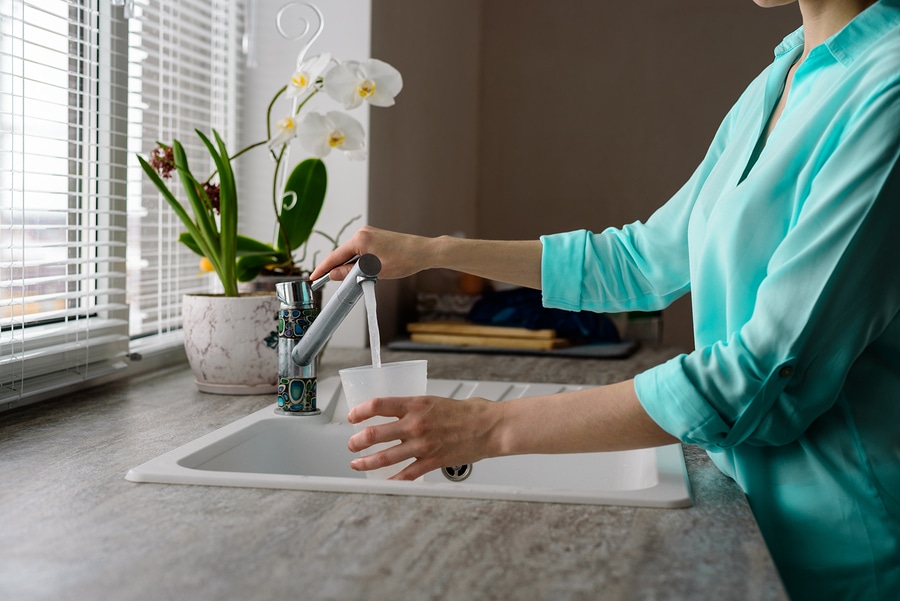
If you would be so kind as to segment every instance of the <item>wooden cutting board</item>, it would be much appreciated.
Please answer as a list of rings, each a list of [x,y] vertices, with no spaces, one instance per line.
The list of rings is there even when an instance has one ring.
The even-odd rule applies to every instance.
[[[411,333],[410,341],[437,344],[545,350],[561,348],[569,345],[569,341],[556,336],[556,332],[551,329],[533,330],[521,328],[482,325],[460,322],[419,322],[407,324],[407,330]]]

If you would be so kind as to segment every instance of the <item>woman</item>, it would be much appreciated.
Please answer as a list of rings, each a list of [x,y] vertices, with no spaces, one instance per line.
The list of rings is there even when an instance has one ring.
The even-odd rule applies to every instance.
[[[338,266],[353,255],[370,251],[384,261],[383,277],[404,277],[426,268],[443,267],[541,289],[546,307],[604,312],[661,309],[690,290],[692,294],[696,350],[638,375],[634,380],[585,391],[498,403],[476,399],[460,402],[431,397],[374,399],[356,408],[348,417],[354,424],[376,414],[400,417],[398,421],[365,429],[349,440],[350,450],[359,451],[374,443],[399,439],[402,443],[375,455],[354,459],[353,467],[362,471],[416,457],[397,477],[411,480],[432,469],[507,454],[609,451],[665,444],[678,440],[704,447],[718,467],[744,489],[788,590],[794,599],[900,599],[900,248],[896,241],[900,208],[900,0],[798,0],[804,24],[777,48],[774,62],[751,83],[723,121],[704,160],[681,190],[646,221],[596,234],[580,231],[515,242],[416,237],[366,228],[326,258],[313,275],[342,278],[348,268]],[[786,0],[756,0],[762,6],[786,4]]]

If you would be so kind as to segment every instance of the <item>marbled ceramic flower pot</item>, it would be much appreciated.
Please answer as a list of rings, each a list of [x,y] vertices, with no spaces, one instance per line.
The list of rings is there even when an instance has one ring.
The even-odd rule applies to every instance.
[[[220,295],[187,295],[183,296],[182,315],[185,351],[200,390],[207,393],[236,395],[275,393],[277,386],[277,315],[279,304],[274,292],[263,292],[231,297]]]

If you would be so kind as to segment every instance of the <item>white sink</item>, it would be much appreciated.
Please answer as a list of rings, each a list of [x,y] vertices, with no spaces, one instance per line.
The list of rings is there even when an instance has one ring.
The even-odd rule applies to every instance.
[[[270,488],[357,493],[367,493],[657,507],[687,507],[692,503],[680,444],[623,452],[564,455],[525,455],[484,460],[462,468],[462,472],[435,470],[416,482],[372,480],[348,467],[353,456],[346,444],[354,429],[345,419],[347,408],[337,376],[318,381],[318,401],[322,414],[310,417],[275,415],[275,404],[245,417],[128,471],[126,479],[136,482]],[[582,386],[450,380],[428,380],[428,393],[459,399],[476,396],[498,401],[578,389]],[[448,477],[467,476],[458,482]]]

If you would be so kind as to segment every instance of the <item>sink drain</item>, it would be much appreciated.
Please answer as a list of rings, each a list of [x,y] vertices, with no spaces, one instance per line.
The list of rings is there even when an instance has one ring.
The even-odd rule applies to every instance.
[[[451,466],[442,468],[441,470],[444,476],[449,480],[455,482],[461,482],[470,476],[472,471],[472,464],[463,464],[461,465]]]

